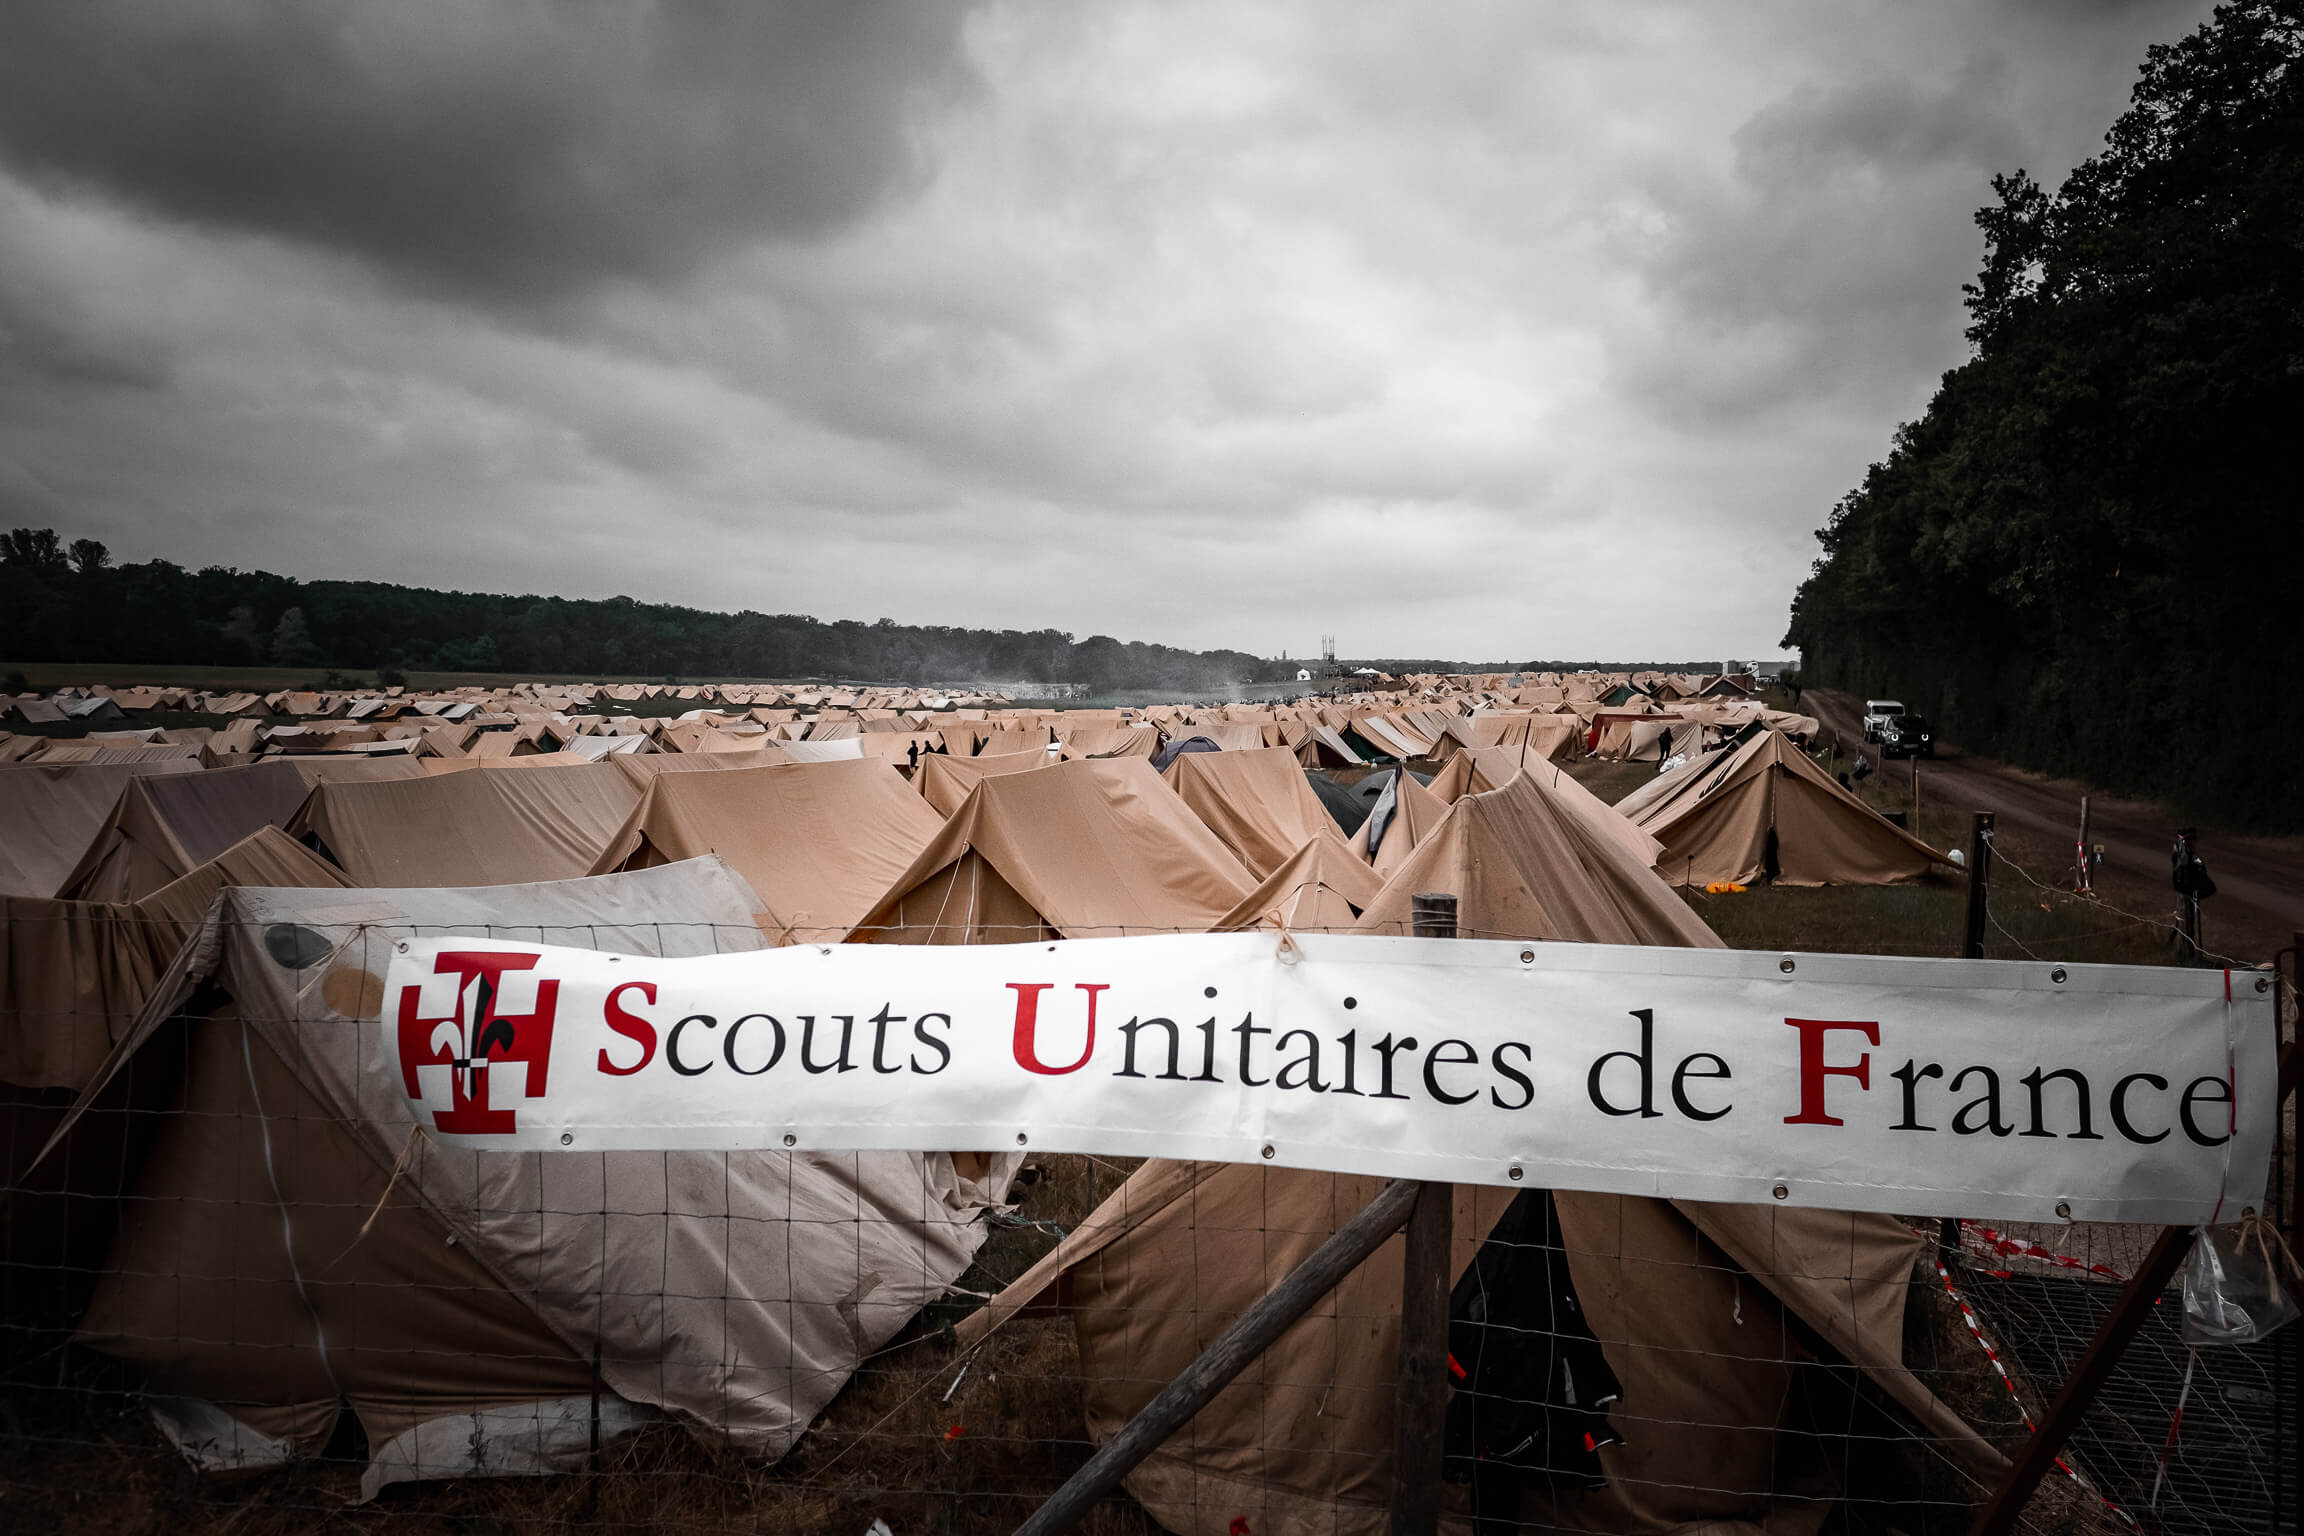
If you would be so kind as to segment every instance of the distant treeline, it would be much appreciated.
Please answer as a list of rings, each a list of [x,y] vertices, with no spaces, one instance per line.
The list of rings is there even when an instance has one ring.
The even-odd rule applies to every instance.
[[[1080,641],[1058,630],[998,631],[745,612],[719,613],[618,597],[600,600],[458,592],[371,582],[303,581],[271,573],[211,566],[194,572],[162,560],[115,566],[103,544],[84,539],[65,544],[52,529],[16,529],[0,542],[0,656],[26,661],[299,667],[355,673],[403,670],[533,673],[593,676],[828,678],[891,683],[1046,682],[1173,690],[1181,696],[1220,690],[1232,683],[1293,678],[1295,666],[1229,650],[1197,652],[1097,635]]]
[[[1894,695],[1934,717],[1943,736],[2026,765],[2274,828],[2304,828],[2304,716],[2290,702],[2302,646],[2291,594],[2304,544],[2295,444],[2304,409],[2304,31],[2292,2],[2227,4],[2192,37],[2151,51],[2130,109],[2109,133],[2106,148],[2051,194],[2021,172],[1994,179],[1999,202],[1979,212],[1988,258],[1968,296],[1973,352],[1820,531],[1825,554],[1795,600],[1787,643],[1804,649],[1805,682]]]

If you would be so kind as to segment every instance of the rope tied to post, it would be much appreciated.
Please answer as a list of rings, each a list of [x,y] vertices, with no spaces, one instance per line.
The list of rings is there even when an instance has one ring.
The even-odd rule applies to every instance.
[[[2304,1284],[2304,1262],[2300,1262],[2284,1236],[2264,1214],[2254,1209],[2246,1210],[2237,1226],[2233,1247],[2236,1252],[2245,1252],[2252,1246],[2268,1272],[2276,1277],[2284,1270],[2293,1281]]]

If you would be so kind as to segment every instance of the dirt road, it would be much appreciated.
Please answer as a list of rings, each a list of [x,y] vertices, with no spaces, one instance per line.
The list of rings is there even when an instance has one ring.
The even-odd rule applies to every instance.
[[[2154,878],[2166,888],[2170,847],[2178,821],[2170,810],[2154,803],[2111,797],[2075,781],[2051,778],[1940,745],[1940,755],[1922,770],[1936,804],[1992,812],[2001,827],[2021,830],[2032,844],[2045,840],[2063,852],[2075,841],[2080,796],[2090,796],[2090,840],[2104,845],[2106,867],[2129,876]],[[2241,836],[2201,824],[2196,844],[2219,889],[2204,907],[2209,949],[2240,942],[2239,958],[2262,961],[2304,926],[2304,839]],[[1831,690],[1804,689],[1797,708],[1818,718],[1849,750],[1866,749],[1877,759],[1878,747],[1863,748],[1860,702]]]

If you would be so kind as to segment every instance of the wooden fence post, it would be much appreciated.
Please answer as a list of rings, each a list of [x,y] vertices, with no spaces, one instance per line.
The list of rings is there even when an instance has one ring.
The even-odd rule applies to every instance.
[[[1451,1288],[1452,1186],[1444,1182],[1424,1182],[1407,1223],[1395,1403],[1395,1469],[1390,1529],[1392,1536],[1434,1536],[1443,1480],[1443,1449],[1447,1380],[1448,1305]],[[1412,897],[1412,932],[1420,938],[1458,937],[1458,897],[1448,893],[1415,893]]]
[[[1988,906],[1988,890],[1994,821],[1993,812],[1973,812],[1967,858],[1969,886],[1962,954],[1968,958],[1982,958],[1984,954],[1984,935]]]

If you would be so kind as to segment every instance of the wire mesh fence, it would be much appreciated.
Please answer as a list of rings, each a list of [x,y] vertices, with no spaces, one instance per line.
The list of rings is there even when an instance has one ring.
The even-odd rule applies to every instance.
[[[11,967],[0,983],[0,1518],[15,1529],[300,1531],[321,1523],[418,1529],[975,1532],[1012,1530],[1234,1317],[1368,1202],[1381,1181],[1306,1171],[1006,1152],[476,1153],[445,1148],[414,1129],[404,1095],[380,1091],[383,956],[393,938],[453,933],[669,955],[761,948],[757,926],[711,920],[418,921],[413,905],[356,919],[340,907],[374,893],[326,892],[297,921],[237,919],[227,904],[189,928],[21,906],[6,913]],[[1487,1529],[1642,1530],[1713,1518],[1794,1530],[1959,1532],[2084,1352],[2154,1233],[2123,1227],[2016,1228],[1507,1189],[1458,1189],[1445,1450],[1451,1516]],[[1403,1261],[1395,1236],[1091,1514],[1087,1530],[1258,1533],[1384,1528]],[[2295,1332],[2255,1348],[2187,1348],[2171,1290],[2025,1514],[2032,1531],[2281,1531],[2297,1521]],[[2291,1150],[2276,1161],[2273,1210],[2285,1214]]]

